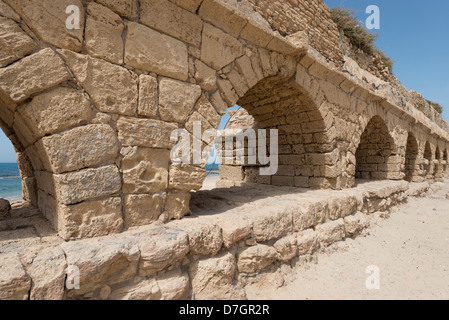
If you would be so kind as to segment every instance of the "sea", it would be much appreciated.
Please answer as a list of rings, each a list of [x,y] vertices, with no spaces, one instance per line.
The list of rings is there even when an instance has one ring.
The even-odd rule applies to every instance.
[[[22,197],[22,183],[17,163],[0,163],[0,197],[9,200],[20,200]]]
[[[207,177],[219,176],[219,164],[216,163],[206,164],[205,170],[207,171]]]

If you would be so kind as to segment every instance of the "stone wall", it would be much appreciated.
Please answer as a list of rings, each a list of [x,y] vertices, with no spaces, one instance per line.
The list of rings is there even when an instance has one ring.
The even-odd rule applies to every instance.
[[[138,226],[178,219],[189,213],[190,192],[201,188],[206,174],[202,165],[176,164],[170,160],[170,151],[176,142],[170,139],[173,130],[184,129],[193,135],[193,122],[200,121],[203,130],[217,128],[226,109],[238,103],[252,116],[260,129],[278,129],[280,133],[280,169],[277,174],[262,181],[255,168],[243,169],[249,181],[285,186],[337,189],[351,188],[355,182],[358,148],[365,145],[365,131],[373,117],[380,119],[394,146],[394,161],[383,159],[383,177],[398,179],[404,176],[408,134],[412,131],[418,142],[418,160],[424,173],[414,176],[412,180],[441,178],[445,160],[435,158],[437,146],[441,154],[447,154],[449,143],[448,123],[427,117],[401,90],[360,67],[353,59],[339,54],[335,27],[328,20],[328,10],[321,1],[240,2],[212,0],[113,0],[84,1],[76,0],[0,0],[0,22],[4,31],[0,36],[0,126],[12,141],[18,154],[26,199],[38,207],[65,240],[95,237],[121,232]],[[66,29],[67,5],[80,7],[80,29]],[[369,177],[380,177],[371,171]]]

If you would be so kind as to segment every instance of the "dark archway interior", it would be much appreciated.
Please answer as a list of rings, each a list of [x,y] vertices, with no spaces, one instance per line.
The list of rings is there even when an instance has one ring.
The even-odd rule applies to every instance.
[[[425,146],[424,153],[424,159],[428,161],[428,163],[424,165],[424,173],[426,177],[429,175],[430,175],[431,166],[432,156],[432,152],[429,141],[428,143],[427,141]]]
[[[417,166],[417,160],[419,152],[419,147],[417,141],[415,137],[412,133],[409,133],[408,136],[406,148],[405,163],[405,180],[410,182],[413,181],[414,177],[417,176],[417,173],[419,169]]]
[[[389,179],[389,172],[399,171],[394,167],[398,165],[389,160],[396,154],[394,141],[390,135],[387,127],[382,118],[378,116],[374,116],[369,122],[361,137],[361,140],[358,148],[356,152],[356,178],[363,179]]]

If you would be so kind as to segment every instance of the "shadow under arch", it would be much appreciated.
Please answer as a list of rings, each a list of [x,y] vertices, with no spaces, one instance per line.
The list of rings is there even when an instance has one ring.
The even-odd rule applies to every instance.
[[[372,179],[376,180],[385,179],[398,180],[402,178],[401,167],[397,154],[397,147],[391,135],[385,122],[380,116],[376,115],[371,118],[361,136],[359,145],[355,153],[356,161],[355,177],[359,179]]]
[[[341,188],[338,180],[340,173],[337,167],[338,155],[335,151],[335,145],[328,133],[322,113],[303,88],[297,83],[293,77],[284,75],[268,76],[259,81],[239,98],[237,103],[251,120],[251,128],[256,130],[265,129],[268,136],[271,129],[278,129],[278,157],[279,163],[277,172],[273,176],[260,175],[260,168],[265,165],[259,163],[251,165],[246,162],[242,165],[235,164],[225,164],[220,167],[222,180],[227,180],[223,173],[227,171],[238,171],[241,182],[247,182],[280,186],[311,188]],[[245,155],[259,152],[251,148],[249,141],[245,140]],[[268,142],[266,153],[270,153],[270,147]],[[239,181],[229,181],[231,186]]]
[[[426,160],[424,164],[423,171],[424,177],[427,179],[429,179],[431,174],[431,169],[432,165],[431,164],[433,156],[431,147],[429,141],[426,141],[425,147],[424,150],[423,159]]]
[[[410,182],[417,181],[419,174],[419,166],[417,162],[419,153],[419,146],[416,137],[409,131],[408,135],[406,147],[405,162],[405,180]]]

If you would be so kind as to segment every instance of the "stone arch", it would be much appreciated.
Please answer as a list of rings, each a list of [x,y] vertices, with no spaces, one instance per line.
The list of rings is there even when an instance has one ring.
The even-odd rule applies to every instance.
[[[405,162],[405,180],[411,182],[416,180],[419,175],[419,167],[417,162],[419,153],[419,148],[417,140],[415,136],[409,131],[408,135],[406,147]]]
[[[400,170],[400,165],[397,160],[397,148],[383,119],[379,116],[374,116],[368,123],[361,136],[359,145],[355,154],[356,158],[356,178],[367,179],[400,179],[401,175]]]
[[[295,81],[295,64],[291,57],[284,57],[273,53],[278,62],[277,67],[267,71],[257,70],[255,66],[260,65],[260,56],[241,58],[246,60],[245,65],[238,60],[232,68],[227,67],[225,80],[219,78],[218,83],[220,92],[229,108],[236,104],[242,107],[253,119],[255,129],[279,129],[279,169],[274,176],[259,176],[259,166],[222,166],[221,170],[234,170],[243,181],[282,186],[287,186],[319,188],[341,188],[339,177],[341,173],[338,166],[339,156],[332,139],[328,132],[322,112],[306,90]],[[260,55],[269,53],[259,49]],[[245,69],[242,65],[251,66]],[[262,73],[267,76],[261,77]]]
[[[424,158],[423,174],[426,179],[430,179],[432,178],[431,173],[432,175],[432,164],[433,154],[431,146],[429,142],[430,141],[426,141],[424,149],[423,160]]]

